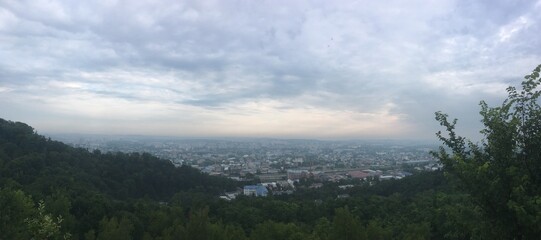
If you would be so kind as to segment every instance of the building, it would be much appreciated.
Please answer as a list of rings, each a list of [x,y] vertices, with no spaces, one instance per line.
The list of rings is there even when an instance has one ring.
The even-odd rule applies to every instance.
[[[298,180],[300,179],[309,177],[309,172],[306,170],[288,170],[287,172],[287,176],[288,180]]]
[[[258,185],[245,185],[243,191],[244,195],[249,196],[255,196],[260,197],[260,196],[264,197],[268,195],[268,191],[266,187],[260,184]]]
[[[371,175],[372,174],[361,171],[350,171],[348,174],[351,178],[356,179],[366,179],[371,176]]]

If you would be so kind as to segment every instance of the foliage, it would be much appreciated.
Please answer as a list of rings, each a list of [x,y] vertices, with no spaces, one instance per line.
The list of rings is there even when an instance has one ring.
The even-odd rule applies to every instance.
[[[60,225],[63,220],[62,215],[55,218],[50,214],[45,213],[45,205],[43,201],[38,202],[37,213],[35,216],[25,219],[25,223],[27,224],[27,231],[31,234],[33,239],[68,239],[72,236],[69,233],[65,234],[61,234]]]
[[[120,240],[128,240],[132,239],[132,236],[134,229],[133,223],[129,219],[125,217],[119,218],[113,217],[110,219],[104,218],[100,223],[100,231],[97,237],[97,240],[117,239]]]
[[[450,155],[443,146],[436,155],[444,165],[445,172],[459,180],[461,189],[470,194],[475,204],[480,207],[486,223],[493,230],[485,232],[486,237],[491,237],[507,239],[535,239],[541,236],[541,164],[541,109],[539,102],[541,80],[540,75],[541,65],[538,65],[531,74],[526,76],[521,85],[522,89],[518,90],[514,87],[508,87],[508,98],[498,107],[490,107],[484,102],[480,102],[482,121],[485,127],[481,132],[484,136],[484,140],[477,145],[456,134],[455,129],[457,120],[449,121],[447,115],[440,112],[436,112],[436,118],[447,131],[447,136],[438,131],[438,137],[451,152]]]
[[[33,203],[32,199],[20,190],[0,189],[0,239],[30,239],[29,233],[26,230],[25,224],[24,220],[34,214]]]
[[[347,206],[344,208],[340,208],[336,209],[336,211],[333,222],[332,229],[331,233],[332,239],[339,239],[350,240],[365,239],[367,237],[361,224],[358,218],[352,214],[349,210]]]

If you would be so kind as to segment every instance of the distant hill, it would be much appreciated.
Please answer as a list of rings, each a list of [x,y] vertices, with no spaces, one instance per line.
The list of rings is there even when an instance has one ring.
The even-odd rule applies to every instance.
[[[177,168],[169,162],[145,153],[102,153],[98,151],[89,152],[85,149],[71,147],[63,143],[49,139],[37,134],[33,128],[24,123],[0,119],[0,186],[11,185],[17,185],[21,187],[27,192],[35,196],[47,196],[59,188],[73,192],[97,191],[117,199],[126,199],[147,197],[156,200],[168,200],[176,193],[182,191],[203,191],[207,193],[217,193],[233,189],[237,186],[235,181],[224,178],[210,176],[201,173],[196,169],[186,166]]]

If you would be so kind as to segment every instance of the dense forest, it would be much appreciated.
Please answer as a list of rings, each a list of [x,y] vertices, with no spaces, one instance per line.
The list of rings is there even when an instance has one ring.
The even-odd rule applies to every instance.
[[[23,123],[0,120],[0,239],[259,239],[499,239],[541,239],[541,233],[541,126],[541,109],[538,103],[541,64],[522,84],[522,90],[508,88],[509,98],[499,107],[491,108],[483,103],[481,113],[484,129],[485,140],[478,144],[470,142],[455,133],[456,120],[449,122],[447,114],[437,113],[436,118],[447,131],[437,135],[445,145],[434,155],[442,161],[444,169],[440,171],[418,173],[403,179],[377,182],[357,182],[355,187],[344,189],[337,188],[340,183],[326,183],[319,189],[308,188],[310,180],[300,182],[294,194],[261,198],[241,196],[231,202],[219,199],[218,194],[239,187],[239,183],[225,178],[211,177],[187,166],[176,168],[170,163],[147,154],[104,153],[71,147],[39,135],[29,126]],[[337,194],[348,194],[348,198],[337,198]]]

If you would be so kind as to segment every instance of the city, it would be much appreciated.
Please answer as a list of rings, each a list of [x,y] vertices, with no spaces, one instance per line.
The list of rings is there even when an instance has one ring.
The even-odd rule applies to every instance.
[[[419,171],[431,171],[439,169],[442,165],[429,153],[437,149],[437,145],[420,141],[376,140],[339,141],[264,139],[188,139],[161,137],[120,136],[96,135],[52,135],[53,139],[59,140],[76,147],[104,152],[146,152],[171,162],[176,166],[188,165],[210,175],[228,177],[237,181],[258,182],[260,186],[264,186],[275,194],[291,193],[297,180],[309,178],[321,182],[336,182],[350,179],[375,180],[399,179]],[[244,195],[267,195],[266,191],[256,191],[253,185],[246,185],[253,190],[244,190]],[[234,194],[229,194],[227,198],[234,198]]]

